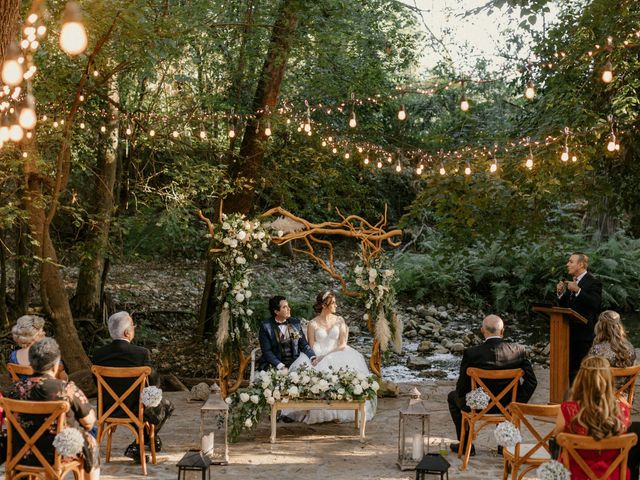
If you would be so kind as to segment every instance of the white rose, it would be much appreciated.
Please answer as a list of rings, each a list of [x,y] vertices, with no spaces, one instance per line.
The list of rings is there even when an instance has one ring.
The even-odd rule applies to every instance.
[[[343,399],[343,395],[339,394],[338,393],[337,398],[338,400],[342,400]]]
[[[338,391],[338,393],[342,395],[343,394],[345,393],[345,389],[343,388],[339,388]]]
[[[377,269],[371,268],[368,273],[369,275],[369,280],[370,282],[374,282],[378,275],[378,274],[376,270]]]
[[[363,393],[363,390],[361,386],[359,385],[355,385],[357,386],[354,386],[353,392],[355,395],[359,395]]]
[[[360,385],[360,380],[356,378],[355,377],[352,381],[353,386]]]
[[[235,297],[236,301],[239,303],[243,302],[245,300],[245,296],[241,293],[237,293]]]
[[[354,272],[358,275],[362,273],[364,269],[361,265],[357,265],[354,270]]]
[[[245,231],[243,230],[242,230],[237,233],[236,238],[241,241],[245,239],[247,235]]]
[[[277,400],[280,400],[281,398],[281,394],[279,390],[275,390],[273,393],[273,398]]]
[[[259,396],[257,395],[251,395],[250,399],[252,403],[257,404],[259,403]]]
[[[252,294],[253,293],[249,290],[246,290],[245,293],[245,297],[248,298],[246,299],[251,298]]]
[[[363,320],[368,321],[369,317],[368,313],[364,313],[366,314],[363,314]]]
[[[289,398],[286,397],[284,398],[280,401],[284,404],[288,403],[289,399]]]
[[[268,404],[272,405],[274,404],[276,400],[272,397],[268,397],[266,401],[267,401]]]
[[[243,288],[248,288],[249,284],[249,283],[248,279],[243,279],[241,283]]]
[[[232,248],[236,248],[238,244],[237,240],[235,239],[231,239],[229,244],[231,247]]]
[[[261,247],[263,251],[267,251],[268,249],[268,247],[266,243],[262,243]]]
[[[361,381],[366,379],[366,375],[362,374],[364,373],[359,372],[358,374],[357,372],[356,378]]]
[[[273,392],[272,391],[271,389],[267,388],[265,388],[263,394],[264,392],[264,396],[267,398],[271,397]]]
[[[374,391],[378,391],[380,387],[377,381],[373,381],[372,385],[371,383],[371,387]]]
[[[304,385],[310,382],[310,377],[308,375],[304,375],[301,379],[301,383]]]
[[[231,229],[231,227],[229,223],[225,222],[222,224],[222,228],[223,230],[227,230]]]
[[[289,376],[292,383],[298,383],[300,378],[298,373],[294,371],[295,372],[291,372]]]
[[[242,392],[240,395],[240,400],[244,403],[248,402],[250,398],[249,394]]]
[[[323,379],[318,382],[318,387],[320,391],[324,392],[328,390],[329,388],[329,383],[325,380]]]
[[[252,420],[249,418],[245,420],[244,425],[248,428],[250,428],[253,424]]]
[[[232,240],[226,237],[224,239],[223,237],[222,243],[226,245],[230,245],[231,241]]]
[[[361,385],[363,389],[366,389],[370,387],[370,385],[367,381],[363,381]]]
[[[235,260],[237,264],[243,265],[241,264],[246,264],[246,259],[242,256],[237,256]]]
[[[310,389],[313,394],[318,394],[320,390],[319,385],[317,384],[313,384]]]
[[[253,315],[253,311],[251,309],[247,309],[246,311],[246,315],[248,316],[252,316]]]
[[[285,234],[284,233],[282,230],[278,230],[277,232],[277,236],[280,237],[281,237]]]
[[[265,234],[264,231],[259,231],[257,234],[257,239],[261,240],[265,238]]]
[[[231,405],[233,403],[233,399],[231,397],[227,397],[225,400],[225,402],[229,405]]]

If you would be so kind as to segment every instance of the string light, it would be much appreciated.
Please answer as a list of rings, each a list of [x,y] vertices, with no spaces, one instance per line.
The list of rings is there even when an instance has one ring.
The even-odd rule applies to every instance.
[[[344,154],[344,158],[347,159],[351,158],[350,157],[350,155],[348,152]]]
[[[204,140],[205,138],[206,140],[207,135],[206,131],[204,129],[202,130],[201,130],[199,134],[200,138]]]
[[[154,137],[156,133],[155,130],[151,129],[149,132],[149,136],[152,137]]]
[[[23,79],[23,71],[22,62],[20,62],[20,52],[15,42],[11,42],[7,50],[4,63],[3,62],[1,76],[2,80],[7,86],[12,87],[19,86]]]
[[[11,118],[11,122],[9,128],[9,139],[14,142],[19,142],[23,139],[24,135],[24,130],[20,125],[16,116],[14,112]]]
[[[349,127],[354,128],[357,126],[356,114],[352,110],[349,122]]]
[[[100,128],[100,130],[103,134],[104,133],[106,132],[106,128],[103,124]]]
[[[396,172],[400,173],[402,169],[400,163],[398,162],[395,168]]]
[[[469,161],[467,161],[466,164],[464,172],[466,176],[471,174],[471,169]]]
[[[377,163],[377,168],[381,169],[383,165],[381,161],[379,159]]]
[[[179,136],[179,132],[176,130],[175,129],[172,133],[173,138],[178,138]]]
[[[87,46],[88,41],[86,31],[82,23],[82,15],[79,5],[74,1],[69,1],[66,5],[63,16],[63,23],[60,35],[60,45],[63,51],[71,56],[76,56],[84,52]]]
[[[34,128],[37,122],[37,118],[35,108],[35,99],[32,94],[27,94],[24,99],[22,107],[20,111],[19,119],[19,123],[22,128],[26,130],[30,130]]]
[[[446,171],[444,165],[444,163],[441,163],[441,166],[439,170],[440,175],[442,176],[446,175]]]
[[[561,161],[565,162],[569,160],[569,152],[568,141],[570,132],[569,127],[565,127],[564,130],[565,136],[565,140],[562,154],[561,155]]]
[[[532,100],[535,96],[535,89],[533,84],[531,80],[529,80],[525,91],[525,97],[530,100]]]
[[[236,137],[236,134],[235,127],[232,123],[228,132],[228,137],[232,139]]]
[[[608,83],[612,82],[613,78],[613,69],[612,65],[610,61],[607,61],[603,69],[601,78],[604,83]]]
[[[368,165],[370,161],[368,157],[365,157],[363,161],[364,164],[367,165]]]
[[[264,132],[265,136],[269,137],[272,135],[272,131],[270,122],[268,119]]]
[[[490,171],[491,173],[495,173],[496,172],[498,167],[497,163],[497,159],[495,158],[494,157],[493,161],[490,166]]]
[[[460,108],[463,112],[467,112],[469,110],[470,106],[465,94],[463,93],[461,97],[460,104]]]
[[[398,112],[397,116],[398,120],[403,121],[407,118],[407,114],[404,105],[401,105],[400,109]]]

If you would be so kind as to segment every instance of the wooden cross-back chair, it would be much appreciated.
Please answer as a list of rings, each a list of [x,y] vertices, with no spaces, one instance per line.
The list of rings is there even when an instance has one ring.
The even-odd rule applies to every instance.
[[[11,376],[13,381],[16,382],[20,380],[20,376],[33,376],[34,374],[33,368],[29,365],[23,365],[12,363],[7,363],[6,366]],[[60,362],[58,371],[57,378],[60,378],[61,373],[64,373],[64,365]]]
[[[637,378],[640,372],[640,365],[633,365],[635,366],[617,368],[613,367],[611,369],[614,379],[614,384],[618,386],[618,382],[624,382],[620,387],[616,387],[615,395],[618,399],[623,400],[632,406],[633,404],[635,389]]]
[[[112,435],[118,426],[123,426],[129,429],[135,437],[139,447],[140,458],[143,474],[147,476],[147,469],[145,455],[144,430],[148,432],[152,463],[156,464],[155,437],[155,426],[143,419],[144,407],[142,403],[142,389],[148,385],[148,378],[151,373],[151,367],[147,366],[120,368],[93,365],[91,370],[97,379],[98,399],[98,429],[97,440],[99,445],[105,433],[107,434],[107,446],[105,462],[109,462],[111,453]],[[108,383],[109,378],[131,379],[132,383],[124,393],[118,395]],[[136,391],[139,397],[137,413],[133,412],[125,403],[126,399]],[[111,397],[115,403],[105,410],[104,405],[105,394]],[[119,409],[125,413],[126,417],[111,416]]]
[[[504,398],[507,404],[515,402],[520,379],[524,374],[522,369],[488,370],[472,367],[467,369],[467,374],[471,380],[471,389],[481,388],[489,397],[488,406],[479,411],[470,410],[470,412],[462,411],[462,429],[458,456],[462,458],[461,470],[466,470],[469,459],[473,442],[478,432],[487,425],[500,423],[507,420],[511,421],[511,414],[501,402]],[[510,382],[496,395],[488,388],[484,380],[505,380]],[[492,409],[497,409],[499,413],[489,413]],[[481,425],[476,428],[477,422]]]
[[[557,434],[556,440],[561,449],[561,457],[565,466],[569,468],[570,464],[570,460],[573,460],[590,480],[605,480],[609,479],[615,470],[619,467],[619,480],[626,480],[627,466],[627,461],[630,449],[637,443],[637,436],[633,433],[616,436],[598,441],[589,436],[564,433]],[[605,450],[619,450],[618,454],[601,477],[596,474],[581,456],[578,450],[600,451]]]
[[[5,473],[7,480],[18,480],[24,478],[34,478],[61,479],[71,472],[76,480],[83,478],[84,463],[83,459],[63,459],[55,449],[53,463],[49,463],[36,444],[44,434],[49,432],[52,425],[56,423],[55,432],[59,433],[64,429],[66,412],[71,408],[67,401],[30,401],[9,399],[0,397],[0,405],[4,410],[5,417],[7,421],[7,456],[5,468]],[[37,431],[30,436],[25,430],[19,420],[19,415],[41,415],[43,421]],[[20,463],[25,455],[29,450],[41,465],[39,466],[25,465]],[[16,452],[13,451],[15,438],[21,438],[25,444]]]
[[[542,405],[514,402],[509,405],[509,409],[512,415],[512,422],[520,431],[524,438],[527,431],[533,438],[536,443],[519,443],[512,447],[503,447],[503,480],[507,480],[510,469],[512,480],[520,480],[530,471],[551,459],[551,452],[548,444],[555,427],[555,420],[560,410],[560,405]],[[546,432],[542,432],[532,423],[537,419],[550,419]],[[520,471],[521,466],[525,466],[524,470]]]

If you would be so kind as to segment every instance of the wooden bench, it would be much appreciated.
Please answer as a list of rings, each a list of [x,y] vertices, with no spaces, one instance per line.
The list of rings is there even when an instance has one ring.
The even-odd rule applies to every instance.
[[[365,400],[357,401],[317,400],[308,400],[300,399],[285,403],[277,401],[271,406],[271,443],[276,443],[277,413],[281,410],[353,410],[355,414],[354,418],[355,430],[359,427],[360,441],[364,442],[365,437],[366,419],[366,404]]]

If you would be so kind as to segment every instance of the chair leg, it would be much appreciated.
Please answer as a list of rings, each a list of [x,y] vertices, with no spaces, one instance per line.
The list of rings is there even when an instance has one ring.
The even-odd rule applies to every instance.
[[[113,432],[117,427],[114,425],[112,425],[107,427],[107,446],[105,460],[107,463],[110,461],[112,442],[112,438]]]
[[[156,458],[155,437],[155,425],[151,424],[149,424],[149,442],[150,446],[152,463],[156,465]]]
[[[140,461],[142,468],[143,475],[147,476],[147,468],[145,455],[144,434],[144,427],[141,427],[138,432],[139,451],[140,457]]]
[[[519,469],[519,465],[514,463],[512,465],[511,480],[517,480],[518,478]]]
[[[461,436],[458,448],[458,458],[462,458],[462,447],[465,443],[464,444],[467,435],[466,434],[466,418],[464,417],[462,418],[461,429]]]
[[[465,451],[461,467],[461,470],[466,470],[470,457],[472,446],[473,448],[474,434],[474,426],[473,422],[469,421],[468,424],[469,429],[466,437]],[[458,449],[461,450],[461,448]]]
[[[506,480],[508,479],[509,471],[509,463],[506,458],[507,457],[503,457],[503,473],[502,480]]]

